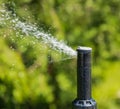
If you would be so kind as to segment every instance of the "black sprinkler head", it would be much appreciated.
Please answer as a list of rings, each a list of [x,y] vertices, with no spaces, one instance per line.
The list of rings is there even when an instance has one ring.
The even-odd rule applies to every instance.
[[[92,48],[88,47],[79,47],[77,50],[77,97],[73,102],[73,109],[97,109],[96,103],[95,100],[92,99],[91,92],[91,56]]]

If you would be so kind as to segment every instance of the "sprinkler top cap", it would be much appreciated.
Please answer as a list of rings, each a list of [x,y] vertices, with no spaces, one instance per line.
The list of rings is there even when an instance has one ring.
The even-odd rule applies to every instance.
[[[78,53],[79,51],[82,52],[91,52],[92,50],[93,49],[89,47],[79,46],[77,49]]]

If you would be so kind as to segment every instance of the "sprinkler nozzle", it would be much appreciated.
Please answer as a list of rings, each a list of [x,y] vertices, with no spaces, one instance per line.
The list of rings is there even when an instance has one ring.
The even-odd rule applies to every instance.
[[[91,94],[91,56],[92,48],[88,47],[78,47],[77,52],[77,97],[73,102],[73,109],[97,109],[95,100],[92,99]]]

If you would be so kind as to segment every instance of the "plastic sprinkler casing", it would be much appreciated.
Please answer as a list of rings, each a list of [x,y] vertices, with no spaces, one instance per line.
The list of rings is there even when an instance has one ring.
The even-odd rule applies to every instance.
[[[96,103],[95,100],[92,99],[91,94],[91,54],[92,48],[86,47],[79,47],[77,50],[77,97],[73,102],[73,109],[97,109]]]

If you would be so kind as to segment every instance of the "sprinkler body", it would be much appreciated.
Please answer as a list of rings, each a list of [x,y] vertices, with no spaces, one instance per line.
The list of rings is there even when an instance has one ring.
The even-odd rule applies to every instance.
[[[88,47],[79,47],[77,50],[77,98],[73,101],[72,105],[73,103],[73,109],[97,109],[95,100],[92,99],[91,94],[91,53],[92,49]]]

